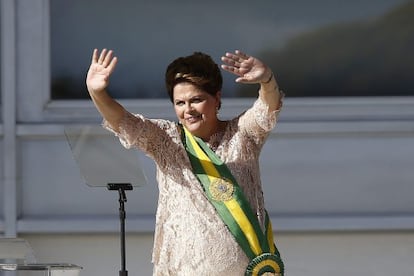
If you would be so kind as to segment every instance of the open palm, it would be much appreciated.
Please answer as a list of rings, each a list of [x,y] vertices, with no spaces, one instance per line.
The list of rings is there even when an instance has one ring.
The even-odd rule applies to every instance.
[[[117,62],[117,58],[113,56],[113,51],[104,49],[101,52],[98,58],[98,50],[94,48],[91,64],[87,74],[86,83],[87,87],[90,92],[98,92],[104,90],[108,86],[109,82],[109,78],[115,68]]]
[[[235,82],[248,83],[255,83],[266,82],[271,75],[271,71],[263,62],[258,59],[248,55],[238,50],[233,53],[227,53],[221,58],[224,64],[221,67],[225,70],[238,76]]]

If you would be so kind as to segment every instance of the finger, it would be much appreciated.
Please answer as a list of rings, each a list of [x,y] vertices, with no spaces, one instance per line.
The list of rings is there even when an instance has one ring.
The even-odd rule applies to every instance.
[[[109,50],[107,54],[106,54],[102,63],[103,66],[106,67],[110,64],[111,60],[112,60],[113,52],[111,49],[110,52]]]
[[[239,83],[253,83],[252,79],[250,79],[252,78],[246,75],[241,75],[243,76],[238,77],[235,81]]]
[[[238,55],[231,53],[226,53],[225,56],[225,58],[229,59],[227,60],[232,60],[238,62],[242,62],[242,60]]]
[[[223,69],[227,71],[233,71],[235,67],[233,66],[223,64],[222,66],[221,64],[222,69]]]
[[[92,58],[91,62],[92,64],[97,62],[98,56],[98,50],[95,48],[93,51]]]
[[[227,71],[233,72],[232,71],[234,70],[232,68],[234,67],[227,65],[222,64],[224,65],[221,65],[221,68]]]
[[[240,58],[245,59],[249,59],[250,56],[246,54],[239,50],[235,50],[235,52]]]
[[[242,76],[236,79],[235,81],[239,83],[252,83],[252,79],[249,77],[245,75],[243,76]]]
[[[249,55],[242,52],[243,51],[236,50],[235,52],[239,57],[241,60],[246,61],[244,60],[248,60],[252,57],[250,56]]]
[[[118,60],[117,57],[113,57],[107,68],[109,69],[109,74],[113,74],[112,73],[114,70],[116,66]]]
[[[231,73],[233,73],[237,75],[241,75],[239,73],[239,69],[233,66],[225,65],[221,65],[221,68]]]
[[[101,53],[100,54],[98,61],[99,64],[102,64],[105,58],[107,51],[107,49],[103,49]]]
[[[241,65],[241,63],[233,59],[227,57],[223,57],[221,58],[223,62],[229,65],[235,66],[236,67],[240,67]]]

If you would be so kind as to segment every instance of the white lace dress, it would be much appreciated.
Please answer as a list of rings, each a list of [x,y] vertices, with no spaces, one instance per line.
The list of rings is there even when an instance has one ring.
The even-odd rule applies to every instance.
[[[143,151],[155,161],[157,166],[157,179],[159,187],[159,197],[157,210],[153,254],[154,271],[152,275],[163,276],[171,275],[186,276],[243,276],[249,260],[207,199],[199,182],[193,173],[186,151],[182,144],[180,130],[175,122],[158,119],[148,119],[142,116],[126,113],[122,121],[117,135],[124,146],[128,148],[137,148]],[[239,116],[229,121],[225,130],[212,136],[208,144],[227,165],[243,190],[252,208],[257,215],[262,227],[264,222],[264,203],[259,170],[259,154],[269,132],[275,125],[278,112],[268,112],[268,108],[259,98],[250,109]],[[104,121],[104,127],[110,128]]]

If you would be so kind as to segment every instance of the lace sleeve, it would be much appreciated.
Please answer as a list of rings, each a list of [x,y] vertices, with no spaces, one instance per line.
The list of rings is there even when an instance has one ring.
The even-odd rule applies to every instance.
[[[250,137],[259,145],[263,143],[268,134],[276,125],[278,116],[282,108],[284,95],[282,92],[282,96],[279,109],[275,111],[270,111],[268,106],[259,96],[256,100],[252,107],[240,116],[239,123],[239,127]]]
[[[137,148],[143,151],[150,156],[154,157],[155,152],[162,150],[162,144],[165,144],[165,140],[171,140],[167,132],[171,127],[172,123],[171,122],[159,119],[149,119],[139,114],[132,114],[127,111],[126,110],[124,116],[120,122],[119,127],[119,132],[116,132],[104,119],[102,126],[116,135],[119,139],[122,145],[126,148]]]
[[[145,143],[144,138],[139,139],[144,135],[141,135],[142,129],[144,129],[145,122],[145,118],[140,115],[136,115],[132,114],[127,111],[125,111],[124,115],[120,122],[119,127],[119,132],[115,131],[108,122],[104,118],[102,126],[106,129],[112,132],[116,136],[118,137],[122,145],[126,148],[138,147],[141,148]]]

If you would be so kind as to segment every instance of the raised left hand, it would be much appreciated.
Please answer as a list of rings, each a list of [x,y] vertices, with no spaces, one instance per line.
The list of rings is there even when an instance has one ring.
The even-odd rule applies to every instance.
[[[268,66],[258,59],[248,55],[238,50],[233,53],[226,53],[221,59],[224,64],[220,66],[225,70],[238,76],[235,81],[242,83],[266,83],[270,79],[272,75],[272,71]]]

